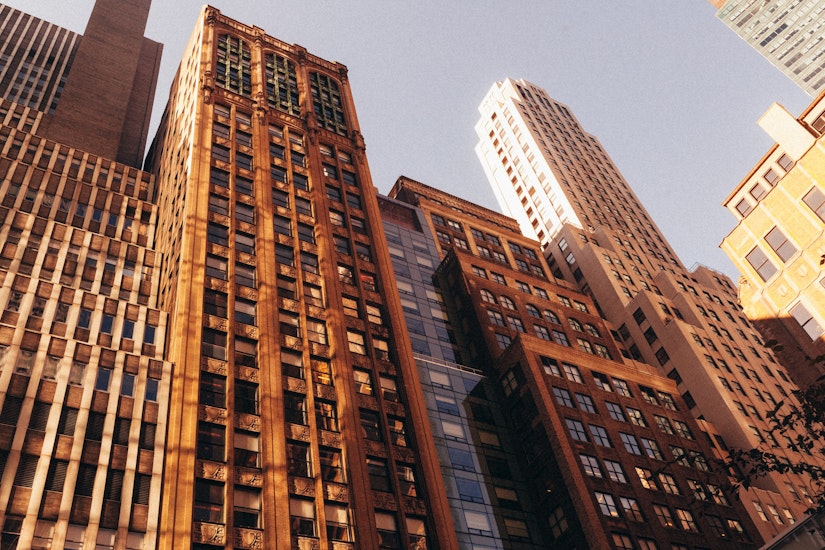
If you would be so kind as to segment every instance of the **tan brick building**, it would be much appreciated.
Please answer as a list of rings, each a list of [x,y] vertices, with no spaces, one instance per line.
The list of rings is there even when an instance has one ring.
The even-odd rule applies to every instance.
[[[739,297],[745,312],[767,340],[774,340],[779,344],[778,353],[788,367],[790,376],[801,386],[807,386],[825,374],[825,364],[813,360],[825,353],[825,293],[822,274],[822,261],[825,256],[825,163],[822,134],[825,124],[825,102],[822,95],[797,119],[775,104],[759,121],[776,143],[725,200],[724,204],[738,220],[737,225],[720,245],[740,271]]]

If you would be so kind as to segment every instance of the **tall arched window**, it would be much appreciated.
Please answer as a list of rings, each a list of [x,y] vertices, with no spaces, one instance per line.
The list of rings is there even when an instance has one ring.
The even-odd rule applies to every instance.
[[[225,34],[218,37],[216,76],[216,83],[226,89],[247,97],[251,96],[250,51],[245,42],[239,38]]]
[[[295,65],[285,57],[274,54],[267,54],[265,58],[267,99],[270,105],[282,111],[300,117],[299,93]]]
[[[347,135],[347,127],[338,82],[326,75],[315,72],[311,72],[309,76],[313,103],[313,108],[318,120],[319,125],[342,135]]]

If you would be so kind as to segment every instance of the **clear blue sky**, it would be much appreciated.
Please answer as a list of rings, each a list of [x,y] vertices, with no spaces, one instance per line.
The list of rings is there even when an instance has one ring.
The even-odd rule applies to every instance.
[[[600,140],[686,265],[698,262],[739,277],[717,245],[734,225],[734,218],[719,204],[773,144],[755,122],[774,100],[798,115],[811,99],[715,18],[715,9],[705,0],[654,2],[647,0],[510,0],[393,1],[389,0],[215,0],[214,5],[228,16],[259,27],[279,39],[304,46],[314,54],[347,65],[375,185],[385,193],[402,174],[497,210],[497,204],[473,151],[478,104],[493,82],[508,77],[523,78],[547,89],[551,96],[570,106],[588,131]],[[146,35],[165,44],[153,125],[157,124],[173,75],[202,4],[193,0],[154,0]],[[4,3],[81,33],[94,0],[8,0]]]

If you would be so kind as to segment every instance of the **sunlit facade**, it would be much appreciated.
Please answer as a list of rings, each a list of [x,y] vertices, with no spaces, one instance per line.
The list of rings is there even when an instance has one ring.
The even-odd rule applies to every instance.
[[[592,296],[600,312],[612,323],[631,357],[654,366],[677,382],[680,392],[696,417],[706,419],[719,431],[719,446],[743,449],[777,446],[790,462],[806,459],[774,441],[767,413],[791,395],[796,386],[739,307],[734,286],[726,276],[701,266],[693,271],[686,270],[597,139],[583,129],[568,107],[551,98],[546,91],[522,79],[495,83],[479,107],[477,154],[504,210],[517,218],[524,233],[539,237],[553,272]],[[776,475],[761,479],[754,488],[740,495],[766,541],[806,512],[807,479]],[[777,510],[777,514],[760,514],[760,510]]]
[[[0,545],[4,548],[154,548],[158,533],[169,387],[173,365],[165,360],[167,314],[156,307],[161,258],[154,250],[154,228],[157,218],[154,176],[105,155],[119,148],[119,135],[104,147],[85,150],[50,138],[43,126],[59,117],[63,85],[89,86],[127,96],[154,86],[152,79],[133,78],[127,87],[80,76],[69,70],[80,36],[2,5],[0,28],[4,72],[0,105],[0,243],[0,474]],[[112,39],[101,20],[112,18],[112,2],[97,5],[83,40]],[[139,56],[146,40],[137,34],[130,37],[119,36],[123,57]],[[137,27],[148,18],[148,7],[135,3],[130,24]],[[81,140],[90,128],[77,127],[76,137]],[[95,124],[106,124],[109,116],[101,114]],[[157,67],[151,62],[144,72],[153,75]],[[127,108],[111,119],[126,117]]]
[[[345,67],[320,58],[206,7],[200,16],[179,69],[159,131],[147,161],[158,181],[156,247],[165,260],[160,273],[159,307],[170,312],[168,358],[174,362],[167,447],[159,545],[163,548],[456,548],[456,540],[412,350],[403,325],[403,317]]]
[[[825,102],[821,96],[797,119],[777,104],[772,106],[759,122],[776,143],[727,198],[724,204],[738,220],[737,225],[720,245],[742,274],[739,286],[739,296],[745,312],[761,331],[765,339],[776,341],[778,353],[798,384],[806,387],[825,373],[825,364],[814,359],[825,352],[825,291],[822,267],[825,256],[825,151],[822,131],[825,127]]]

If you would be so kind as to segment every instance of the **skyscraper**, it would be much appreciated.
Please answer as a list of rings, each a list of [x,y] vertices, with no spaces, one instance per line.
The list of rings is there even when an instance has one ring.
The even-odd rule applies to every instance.
[[[535,241],[522,235],[515,220],[402,176],[389,193],[395,200],[380,199],[389,246],[421,376],[461,548],[546,548],[550,547],[627,548],[679,547],[738,548],[752,546],[759,538],[742,505],[732,498],[724,474],[708,471],[714,452],[708,438],[677,393],[676,384],[650,366],[624,358],[590,298],[551,275]],[[445,353],[461,363],[443,361]]]
[[[147,120],[157,56],[144,57],[145,51],[159,52],[159,46],[140,37],[149,4],[124,2],[135,32],[122,38],[110,19],[116,3],[102,1],[90,18],[88,36],[80,36],[2,5],[0,37],[3,64],[0,140],[0,308],[0,519],[2,548],[153,548],[157,539],[167,414],[166,403],[173,364],[164,360],[167,314],[155,307],[161,259],[154,249],[154,227],[158,211],[152,199],[156,182],[151,174],[138,170],[146,128],[134,121]],[[120,41],[117,60],[123,60],[123,81],[113,82],[79,71],[94,60],[78,61],[85,41]],[[114,96],[110,109],[99,109],[92,120],[72,127],[65,143],[44,127],[51,123],[60,125],[67,110],[74,114],[85,85]],[[100,126],[113,129],[103,141],[96,135]],[[76,100],[60,91],[73,88]],[[131,129],[121,131],[125,120]]]
[[[822,264],[825,242],[822,232],[825,222],[825,175],[822,171],[823,131],[825,127],[825,102],[821,96],[797,119],[778,105],[772,106],[759,122],[777,142],[730,194],[724,203],[739,222],[722,243],[722,247],[743,275],[739,287],[739,298],[747,315],[759,329],[766,340],[775,340],[782,346],[777,355],[783,358],[793,379],[803,388],[816,381],[825,373],[825,365],[813,359],[825,354],[825,291],[822,278]]]
[[[825,87],[825,28],[822,23],[825,16],[825,0],[709,0],[718,10],[716,16],[780,71],[811,96],[817,96]]]
[[[742,449],[778,445],[765,416],[778,402],[793,399],[790,394],[796,387],[736,303],[735,288],[725,276],[702,266],[690,273],[681,263],[595,137],[584,130],[567,107],[549,97],[546,91],[525,81],[508,80],[494,84],[479,108],[482,117],[475,127],[479,140],[476,150],[503,209],[517,218],[525,234],[538,236],[555,274],[577,284],[586,294],[592,296],[600,312],[616,329],[630,356],[655,366],[678,383],[678,389],[696,417],[709,420],[719,432],[718,445]],[[741,496],[764,538],[769,539],[805,512],[807,479],[777,475],[763,479]],[[778,453],[791,462],[810,458],[793,453],[782,445]]]
[[[170,395],[169,446],[166,452],[160,546],[164,548],[457,548],[455,535],[413,355],[406,331],[345,67],[320,58],[206,7],[200,16],[174,82],[162,122],[148,161],[158,180],[156,248],[162,254],[158,306],[170,312],[168,357],[175,365]]]

